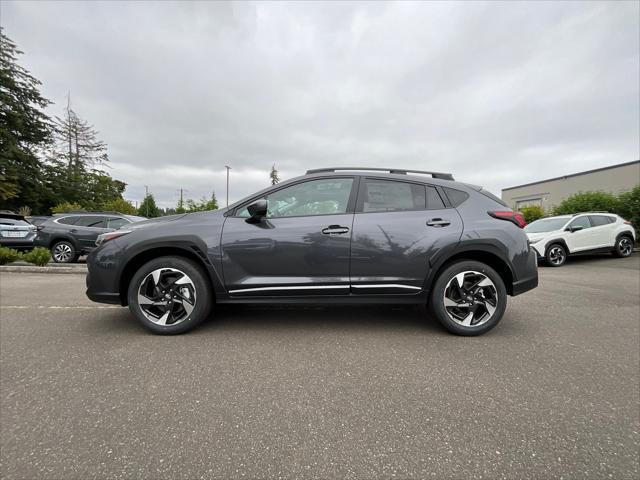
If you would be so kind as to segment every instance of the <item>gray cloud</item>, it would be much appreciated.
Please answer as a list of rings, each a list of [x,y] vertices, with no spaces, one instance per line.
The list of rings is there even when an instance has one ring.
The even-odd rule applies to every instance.
[[[163,206],[174,206],[180,186],[196,198],[215,190],[220,200],[224,197],[224,164],[232,165],[232,201],[267,185],[269,167],[276,162],[283,178],[303,173],[306,168],[336,165],[400,166],[453,172],[457,179],[482,184],[496,192],[506,186],[640,158],[640,6],[639,2],[355,3],[230,3],[210,2],[106,3],[2,2],[2,26],[26,53],[21,62],[44,83],[43,92],[56,103],[50,111],[57,114],[69,89],[76,109],[99,129],[109,145],[113,176],[128,181],[127,198],[140,200],[147,184]]]

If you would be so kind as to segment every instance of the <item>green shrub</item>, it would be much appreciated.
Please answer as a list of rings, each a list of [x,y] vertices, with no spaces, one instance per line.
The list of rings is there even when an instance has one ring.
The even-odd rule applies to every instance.
[[[0,247],[0,265],[3,265],[14,262],[20,259],[21,255],[19,251],[6,247]]]
[[[554,210],[554,215],[560,215],[594,211],[604,211],[614,213],[618,211],[619,202],[617,197],[613,194],[599,191],[589,191],[585,192],[579,192],[562,201]]]
[[[47,265],[51,258],[51,254],[48,248],[41,247],[36,247],[28,253],[22,255],[24,261],[34,264],[38,266],[43,266]]]
[[[617,213],[622,217],[632,223],[636,231],[636,238],[640,240],[640,184],[629,191],[621,193],[618,197],[618,202],[619,204]]]
[[[84,210],[82,206],[76,203],[64,202],[62,202],[52,208],[52,213],[56,214],[57,213],[65,213],[73,211],[77,211]]]
[[[524,217],[526,222],[529,223],[544,217],[545,213],[544,209],[541,206],[532,205],[523,207],[519,210]]]

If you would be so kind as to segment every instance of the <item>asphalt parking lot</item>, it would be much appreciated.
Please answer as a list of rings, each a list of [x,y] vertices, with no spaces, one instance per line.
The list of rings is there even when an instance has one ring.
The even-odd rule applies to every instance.
[[[128,478],[389,478],[639,478],[640,442],[640,255],[615,260],[608,256],[574,259],[561,269],[541,268],[539,289],[512,299],[502,323],[487,335],[473,339],[448,335],[416,308],[226,308],[193,333],[175,337],[155,337],[138,326],[124,308],[93,304],[85,298],[83,275],[3,273],[0,279],[0,355],[1,403],[0,476],[7,479]]]

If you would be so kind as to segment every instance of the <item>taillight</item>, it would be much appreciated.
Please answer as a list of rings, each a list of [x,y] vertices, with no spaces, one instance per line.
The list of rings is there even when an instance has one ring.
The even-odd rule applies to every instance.
[[[518,212],[510,211],[489,211],[488,214],[494,218],[499,219],[510,221],[520,228],[524,228],[527,224],[522,214]]]
[[[632,225],[632,222],[628,221],[625,220],[624,223],[628,225]]]

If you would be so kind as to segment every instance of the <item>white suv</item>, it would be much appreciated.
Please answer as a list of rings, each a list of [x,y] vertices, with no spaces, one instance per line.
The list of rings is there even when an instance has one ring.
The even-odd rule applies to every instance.
[[[612,252],[617,257],[627,257],[632,254],[635,241],[635,233],[631,223],[614,214],[594,212],[543,218],[530,223],[524,229],[532,246],[540,258],[544,258],[549,265],[556,267],[563,265],[568,255],[578,253]]]

